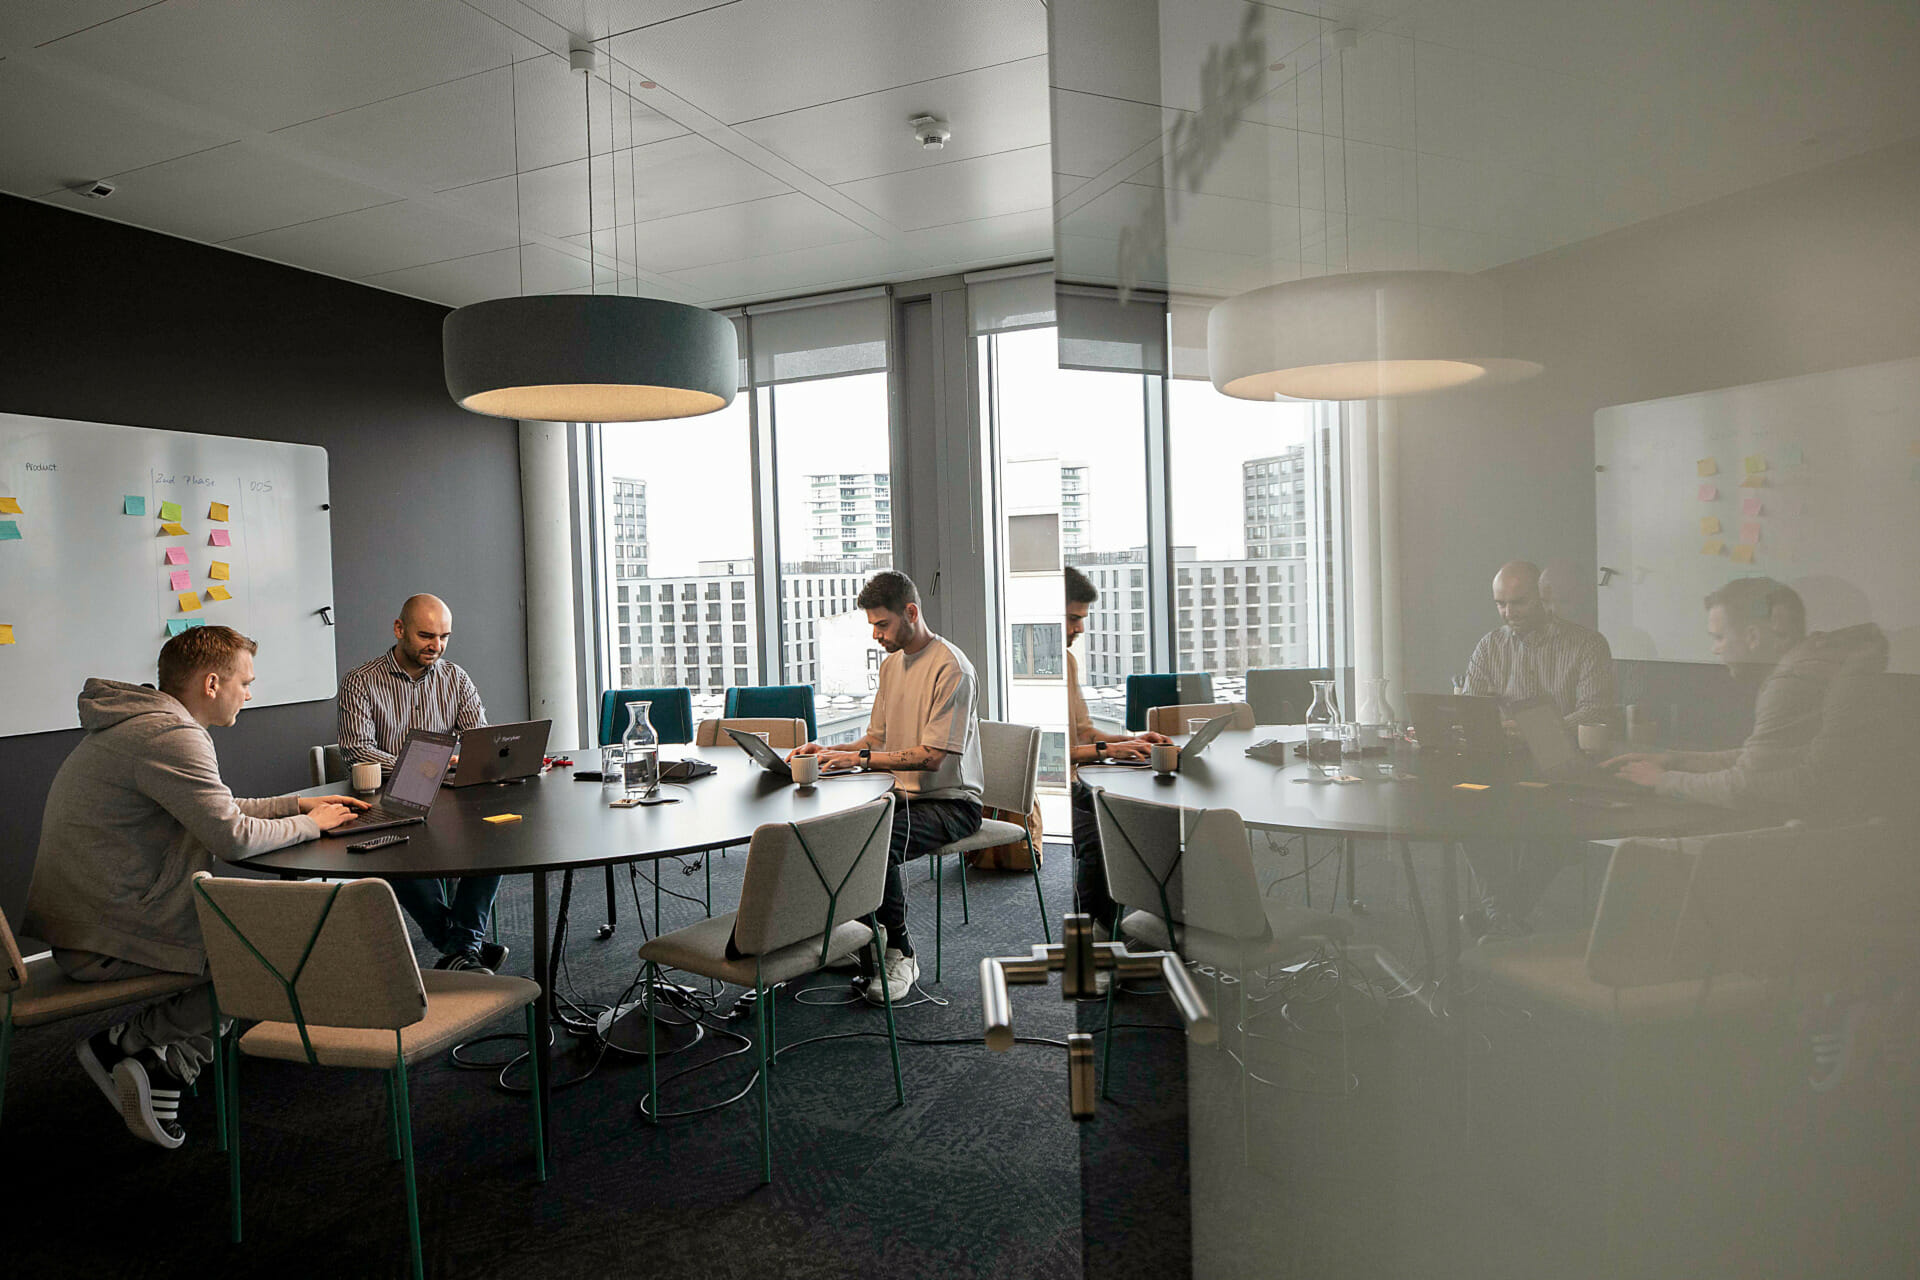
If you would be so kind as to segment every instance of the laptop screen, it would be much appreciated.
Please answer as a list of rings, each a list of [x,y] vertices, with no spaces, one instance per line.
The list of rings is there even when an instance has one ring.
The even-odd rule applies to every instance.
[[[430,806],[438,793],[444,773],[456,749],[455,742],[440,735],[427,737],[411,733],[402,747],[386,786],[386,796],[405,805],[424,810]]]
[[[1560,773],[1587,763],[1572,735],[1568,731],[1556,706],[1545,703],[1517,710],[1513,714],[1516,727],[1523,737],[1532,756],[1536,770],[1544,774]]]

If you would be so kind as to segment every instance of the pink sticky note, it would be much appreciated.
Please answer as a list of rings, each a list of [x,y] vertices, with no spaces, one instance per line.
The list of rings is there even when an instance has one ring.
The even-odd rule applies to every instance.
[[[181,569],[172,571],[170,578],[171,588],[177,592],[189,589],[191,585],[191,577],[187,570]]]
[[[1748,496],[1742,500],[1742,514],[1748,516],[1758,516],[1762,514],[1762,500],[1756,496]]]
[[[1758,521],[1746,521],[1741,528],[1740,541],[1745,544],[1756,545],[1760,540],[1761,527]]]
[[[173,565],[185,565],[187,561],[187,553],[184,547],[171,547],[166,549],[165,556],[166,563]]]
[[[1708,502],[1716,500],[1718,496],[1717,486],[1709,483],[1700,485],[1698,492],[1699,501]]]
[[[225,547],[231,545],[229,531],[222,529],[218,529],[211,532],[208,545]]]

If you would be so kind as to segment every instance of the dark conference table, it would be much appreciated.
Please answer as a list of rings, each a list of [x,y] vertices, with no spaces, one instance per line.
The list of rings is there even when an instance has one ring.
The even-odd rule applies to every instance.
[[[1464,840],[1516,840],[1561,844],[1638,837],[1671,837],[1737,830],[1754,824],[1731,812],[1643,792],[1619,795],[1558,785],[1527,785],[1511,765],[1487,766],[1425,756],[1404,747],[1385,757],[1347,758],[1338,771],[1363,779],[1352,784],[1317,781],[1322,768],[1291,754],[1291,744],[1305,740],[1304,726],[1265,726],[1222,732],[1200,757],[1182,761],[1178,772],[1165,778],[1143,768],[1081,766],[1081,780],[1119,796],[1197,809],[1232,809],[1252,828],[1322,836],[1381,839],[1404,848],[1411,841],[1441,842],[1446,860],[1441,885],[1447,942],[1443,960],[1450,978],[1459,953],[1455,846]],[[1280,765],[1245,756],[1246,747],[1269,738],[1289,743],[1288,763]],[[1431,941],[1421,917],[1422,936],[1431,955]],[[1484,790],[1460,789],[1460,782],[1485,786]]]
[[[550,935],[548,873],[698,853],[746,843],[760,824],[805,820],[843,812],[879,798],[891,789],[892,775],[880,773],[831,777],[810,788],[799,788],[765,771],[734,746],[705,748],[676,744],[663,748],[663,759],[698,758],[713,762],[718,772],[683,784],[663,783],[662,793],[681,795],[680,803],[621,809],[607,807],[619,785],[574,781],[573,770],[559,769],[518,783],[442,789],[426,822],[391,830],[412,837],[405,843],[362,854],[347,853],[346,845],[376,834],[328,837],[248,859],[241,865],[290,877],[351,878],[369,876],[412,878],[531,874],[533,886],[535,980],[540,982],[542,1014],[551,1026],[554,998],[548,982]],[[551,1047],[547,1035],[536,1038],[543,1106],[551,1084]],[[597,766],[597,749],[571,752],[580,769]],[[482,819],[499,814],[519,814],[517,822],[489,823]],[[308,788],[303,794],[331,794],[342,787]]]

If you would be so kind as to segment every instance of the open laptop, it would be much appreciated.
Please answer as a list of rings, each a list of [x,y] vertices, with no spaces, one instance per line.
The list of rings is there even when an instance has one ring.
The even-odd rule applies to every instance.
[[[551,719],[480,726],[459,733],[458,762],[444,783],[448,786],[458,787],[515,780],[536,775],[543,765],[551,726]]]
[[[1180,747],[1180,758],[1182,763],[1198,757],[1223,731],[1231,726],[1234,716],[1230,713],[1211,718]]]
[[[424,822],[440,789],[441,781],[459,743],[455,736],[419,730],[409,730],[379,795],[370,808],[359,816],[322,834],[329,836],[340,836]]]
[[[792,771],[787,760],[755,734],[728,727],[723,730],[731,739],[769,772],[791,781]],[[821,777],[860,772],[856,769],[823,770]]]
[[[1469,759],[1496,760],[1506,753],[1506,741],[1502,721],[1500,699],[1490,696],[1408,693],[1408,699],[1416,738],[1422,752]]]
[[[1530,752],[1536,776],[1543,781],[1630,794],[1647,795],[1647,790],[1625,781],[1600,768],[1579,749],[1576,736],[1567,727],[1556,706],[1549,704],[1539,704],[1515,710],[1513,720]]]

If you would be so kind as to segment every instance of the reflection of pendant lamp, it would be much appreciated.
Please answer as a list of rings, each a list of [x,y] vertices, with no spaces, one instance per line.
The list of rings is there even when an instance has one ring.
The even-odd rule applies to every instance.
[[[661,299],[598,293],[503,297],[461,307],[446,316],[443,327],[444,372],[450,394],[464,408],[490,416],[541,421],[620,422],[690,417],[722,409],[733,401],[739,380],[736,330],[729,320],[707,309]],[[589,96],[595,59],[590,47],[572,51],[571,68],[586,72]],[[590,261],[597,267],[592,218],[592,143],[587,150]]]
[[[1216,390],[1237,398],[1341,401],[1400,397],[1468,385],[1489,386],[1524,379],[1542,371],[1538,363],[1496,356],[1503,348],[1500,299],[1494,286],[1480,277],[1447,271],[1397,270],[1370,272],[1344,271],[1257,288],[1219,304],[1208,315],[1209,376]],[[1347,222],[1344,243],[1350,262],[1352,207],[1345,189],[1347,169],[1345,52],[1355,47],[1358,34],[1344,26],[1330,33],[1340,72],[1340,205]],[[1419,179],[1415,164],[1413,220],[1417,237],[1419,226]],[[1301,261],[1306,262],[1304,216]]]
[[[1242,399],[1354,400],[1397,397],[1472,384],[1486,386],[1519,380],[1542,371],[1538,363],[1494,356],[1501,348],[1500,304],[1495,286],[1478,277],[1443,271],[1386,271],[1337,274],[1262,287],[1221,303],[1210,312],[1208,326],[1209,375],[1217,391]]]

